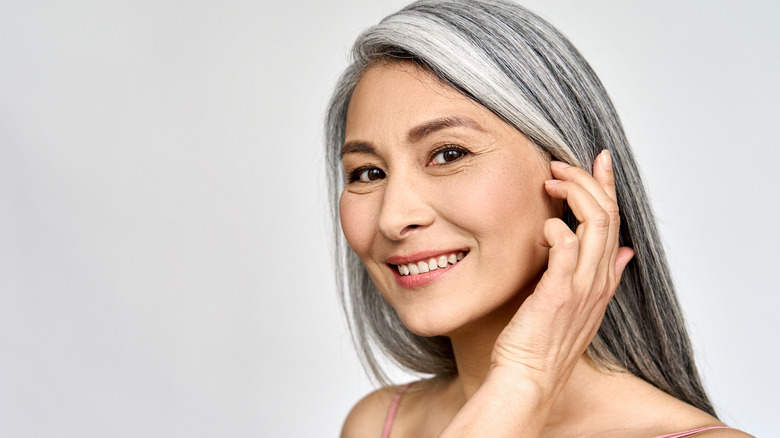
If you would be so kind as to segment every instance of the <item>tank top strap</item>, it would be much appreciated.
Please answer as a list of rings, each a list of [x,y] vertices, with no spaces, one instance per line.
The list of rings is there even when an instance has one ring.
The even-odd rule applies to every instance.
[[[381,438],[389,438],[392,427],[399,407],[403,397],[409,387],[411,387],[414,382],[410,382],[399,387],[399,388],[393,397],[387,412],[382,432]]]
[[[702,427],[680,432],[654,437],[655,438],[679,438],[688,437],[704,431],[716,429],[734,429],[730,427],[723,425],[719,425],[717,426],[712,426]]]

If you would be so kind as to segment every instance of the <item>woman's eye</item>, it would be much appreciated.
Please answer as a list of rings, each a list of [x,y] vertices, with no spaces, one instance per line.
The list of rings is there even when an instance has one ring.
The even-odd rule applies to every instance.
[[[464,157],[468,152],[460,148],[450,148],[439,152],[434,155],[429,164],[430,165],[437,165],[449,163],[456,161]]]
[[[369,182],[374,181],[385,178],[385,173],[380,169],[373,167],[364,168],[366,167],[357,169],[351,173],[349,178],[350,182]]]

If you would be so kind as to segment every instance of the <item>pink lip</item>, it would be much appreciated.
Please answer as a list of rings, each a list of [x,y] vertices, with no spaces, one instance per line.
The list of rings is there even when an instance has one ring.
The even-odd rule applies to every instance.
[[[468,249],[454,249],[452,250],[439,250],[423,251],[407,255],[394,255],[387,258],[386,263],[394,265],[406,264],[415,262],[424,261],[443,255],[460,252],[468,253]]]
[[[394,275],[396,281],[403,289],[415,289],[426,285],[436,280],[449,272],[453,268],[460,264],[460,261],[454,265],[415,275],[402,276],[397,269],[397,265],[429,260],[438,256],[454,253],[461,252],[468,254],[468,249],[461,249],[459,250],[437,251],[428,251],[415,253],[408,256],[392,256],[387,259],[387,263],[392,265],[390,268]]]

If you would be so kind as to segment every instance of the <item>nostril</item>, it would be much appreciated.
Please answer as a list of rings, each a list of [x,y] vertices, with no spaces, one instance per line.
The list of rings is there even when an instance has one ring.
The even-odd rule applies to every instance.
[[[401,232],[402,236],[403,235],[410,232],[415,229],[420,227],[421,226],[417,224],[413,224],[411,225],[407,225]]]

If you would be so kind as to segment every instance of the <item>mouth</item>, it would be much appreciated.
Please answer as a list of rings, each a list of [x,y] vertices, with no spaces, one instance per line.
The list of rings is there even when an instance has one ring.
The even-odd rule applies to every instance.
[[[459,250],[430,257],[422,258],[418,260],[405,263],[394,264],[388,263],[391,268],[397,271],[399,275],[403,277],[410,276],[414,276],[424,274],[441,269],[445,269],[459,263],[468,253],[468,251]]]

